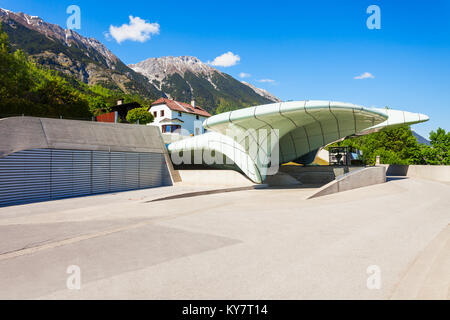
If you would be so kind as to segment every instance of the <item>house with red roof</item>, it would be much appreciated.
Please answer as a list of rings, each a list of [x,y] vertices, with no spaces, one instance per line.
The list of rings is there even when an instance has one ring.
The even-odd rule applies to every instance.
[[[154,121],[150,124],[160,127],[162,133],[166,133],[180,132],[178,129],[185,129],[181,131],[193,135],[198,135],[203,134],[205,130],[202,125],[204,120],[211,116],[206,110],[196,105],[195,101],[192,101],[191,104],[181,102],[165,98],[161,98],[152,103],[148,111],[152,113],[154,117]]]

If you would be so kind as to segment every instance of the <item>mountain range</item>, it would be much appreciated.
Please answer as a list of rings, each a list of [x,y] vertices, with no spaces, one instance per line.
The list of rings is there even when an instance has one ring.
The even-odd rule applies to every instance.
[[[419,134],[413,130],[412,131],[411,129],[412,133],[418,142],[420,144],[424,144],[428,146],[431,146],[431,142],[427,139]]]
[[[158,98],[161,94],[154,86],[150,85],[145,77],[135,72],[127,66],[101,43],[97,39],[83,37],[73,30],[64,29],[57,25],[45,22],[41,18],[22,13],[14,13],[8,10],[0,9],[0,19],[3,31],[7,33],[11,44],[14,49],[21,49],[30,56],[39,64],[59,71],[63,74],[73,77],[87,84],[99,84],[107,88],[122,91],[128,93],[136,93],[146,98]]]
[[[229,75],[218,70],[202,62],[196,57],[187,56],[173,57],[169,56],[158,58],[150,58],[144,61],[134,64],[128,65],[131,69],[147,77],[150,83],[170,98],[182,101],[190,101],[194,99],[208,111],[213,111],[216,109],[221,112],[233,109],[237,106],[245,107],[260,104],[280,101],[279,99],[270,94],[266,91],[255,87],[247,83],[239,81]]]
[[[17,13],[4,9],[0,9],[0,19],[2,30],[7,33],[13,49],[21,49],[31,57],[37,64],[56,70],[65,75],[91,85],[98,84],[106,88],[128,93],[138,94],[144,98],[154,100],[160,97],[168,97],[176,100],[188,102],[195,98],[197,103],[211,113],[216,113],[249,106],[280,101],[280,100],[266,91],[240,81],[202,62],[195,57],[188,56],[152,58],[128,66],[96,39],[82,36],[76,32],[47,22],[36,16],[32,16],[21,12]]]

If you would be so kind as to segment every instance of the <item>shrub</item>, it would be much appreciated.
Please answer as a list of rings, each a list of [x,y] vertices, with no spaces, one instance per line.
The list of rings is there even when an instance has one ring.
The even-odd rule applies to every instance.
[[[137,108],[130,110],[127,115],[126,118],[129,123],[136,123],[139,119],[139,124],[143,124],[144,125],[153,122],[154,118],[152,114],[148,112],[146,108]]]

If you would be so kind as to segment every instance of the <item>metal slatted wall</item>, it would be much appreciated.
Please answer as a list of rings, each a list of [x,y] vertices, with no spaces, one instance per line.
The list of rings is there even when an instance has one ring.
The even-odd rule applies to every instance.
[[[155,153],[113,152],[51,149],[34,149],[17,152],[0,159],[0,206],[3,206],[94,194],[113,192],[170,185],[171,181],[163,153]]]

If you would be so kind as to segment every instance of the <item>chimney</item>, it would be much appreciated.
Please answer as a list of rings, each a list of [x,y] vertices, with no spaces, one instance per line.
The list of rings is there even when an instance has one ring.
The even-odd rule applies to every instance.
[[[193,100],[192,99],[191,104],[194,108],[196,107],[195,102],[195,100]]]
[[[122,105],[124,101],[124,99],[118,99],[117,101],[117,105]]]

